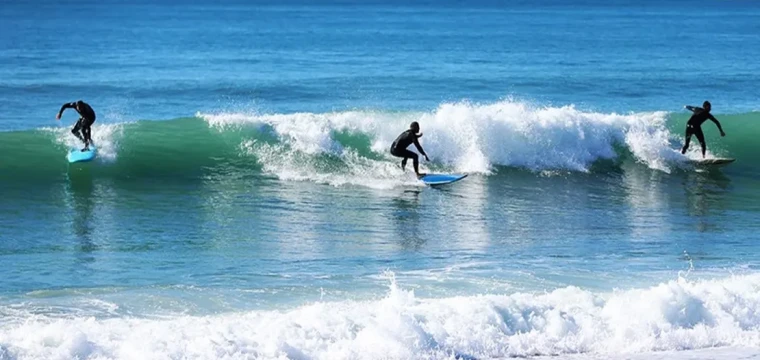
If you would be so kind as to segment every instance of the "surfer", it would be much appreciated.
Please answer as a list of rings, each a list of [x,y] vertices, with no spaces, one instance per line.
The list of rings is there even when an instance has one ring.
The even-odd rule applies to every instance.
[[[399,135],[393,143],[390,150],[392,155],[403,159],[401,163],[402,170],[404,169],[409,158],[413,159],[414,170],[417,176],[420,177],[424,175],[419,173],[419,165],[418,154],[415,153],[407,149],[408,145],[414,144],[418,151],[425,157],[426,161],[430,161],[428,157],[417,140],[424,134],[419,133],[420,128],[418,123],[415,121],[410,124],[410,128]]]
[[[702,133],[701,125],[708,119],[714,122],[717,126],[720,132],[721,136],[726,136],[718,120],[710,113],[711,105],[709,101],[704,101],[702,109],[701,107],[685,106],[685,108],[693,112],[693,114],[687,122],[685,144],[681,151],[683,155],[688,150],[692,134],[696,136],[701,146],[703,158],[705,157],[706,145],[703,132]]]
[[[91,127],[96,119],[96,115],[93,109],[86,103],[79,99],[78,101],[64,104],[57,115],[57,120],[60,120],[64,109],[73,108],[79,113],[80,117],[71,131],[78,139],[85,143],[85,147],[81,151],[87,151],[92,141],[91,136]]]

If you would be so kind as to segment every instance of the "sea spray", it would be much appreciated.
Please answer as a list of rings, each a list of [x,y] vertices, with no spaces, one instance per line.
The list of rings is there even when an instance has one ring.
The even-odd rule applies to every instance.
[[[326,154],[345,156],[344,150],[348,144],[342,144],[335,140],[334,132],[343,132],[368,134],[372,138],[371,152],[386,155],[386,160],[394,160],[387,152],[392,140],[413,121],[420,122],[424,135],[420,141],[435,163],[443,165],[449,171],[490,174],[496,166],[521,167],[532,171],[553,170],[566,170],[587,172],[596,161],[617,158],[616,146],[624,144],[637,160],[649,167],[668,172],[672,166],[687,159],[671,147],[670,140],[674,137],[666,127],[667,113],[661,112],[630,114],[626,115],[584,112],[570,106],[556,108],[548,107],[535,107],[522,102],[503,101],[491,104],[447,103],[440,105],[435,111],[398,114],[354,111],[350,112],[315,114],[309,113],[261,115],[227,114],[197,114],[213,127],[223,129],[232,126],[270,127],[282,145],[282,155],[290,151],[309,155]],[[279,167],[279,174],[288,174],[295,170]],[[261,155],[247,147],[251,155]],[[259,159],[266,167],[266,160]]]

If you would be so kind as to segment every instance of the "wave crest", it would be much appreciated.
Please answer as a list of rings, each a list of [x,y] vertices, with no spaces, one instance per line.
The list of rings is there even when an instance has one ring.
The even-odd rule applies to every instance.
[[[387,154],[389,146],[398,134],[407,128],[410,122],[417,121],[421,124],[424,135],[420,141],[433,160],[453,171],[489,174],[497,166],[523,167],[534,171],[549,170],[566,170],[587,172],[596,161],[615,158],[619,155],[615,146],[624,146],[641,162],[655,169],[669,171],[674,162],[686,160],[670,143],[674,138],[666,126],[667,112],[639,113],[626,115],[583,112],[572,106],[537,108],[521,102],[503,101],[493,104],[447,103],[432,112],[403,113],[349,112],[318,114],[305,113],[284,115],[197,114],[214,127],[224,128],[230,125],[244,125],[269,126],[281,142],[294,151],[310,154],[327,154],[340,155],[346,146],[335,139],[334,132],[342,132],[366,134],[372,139],[368,150],[391,159]]]
[[[687,166],[687,160],[700,157],[697,145],[684,156],[678,152],[684,138],[670,131],[678,124],[668,118],[679,116],[662,112],[619,114],[582,111],[572,106],[556,107],[537,107],[527,103],[506,100],[492,104],[446,103],[429,112],[353,111],[325,113],[262,114],[227,113],[199,114],[195,118],[94,125],[93,134],[101,155],[95,163],[84,165],[93,168],[95,177],[100,174],[136,177],[149,176],[192,178],[211,172],[264,172],[285,179],[309,180],[337,185],[350,184],[385,187],[417,183],[408,168],[405,174],[399,167],[399,159],[389,155],[390,143],[413,121],[419,121],[424,133],[421,142],[433,161],[421,163],[424,172],[457,172],[491,174],[501,167],[514,167],[542,173],[593,172],[596,164],[615,165],[625,161],[635,161],[649,168],[667,172]],[[8,158],[0,161],[0,176],[15,178],[51,178],[66,173],[67,167],[64,157],[68,148],[82,145],[65,128],[0,133],[0,152]],[[708,138],[711,150],[737,157],[748,155],[746,146],[759,130],[743,122],[744,129],[731,130],[740,123],[733,118],[758,117],[754,113],[727,117],[725,121],[729,137],[718,142]],[[753,167],[750,163],[736,166]]]

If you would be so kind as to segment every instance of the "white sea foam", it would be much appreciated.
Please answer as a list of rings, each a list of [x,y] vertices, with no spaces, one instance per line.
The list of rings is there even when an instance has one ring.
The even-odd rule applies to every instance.
[[[117,158],[119,146],[119,142],[122,136],[125,123],[101,124],[96,123],[92,127],[91,131],[93,144],[97,149],[98,161],[110,162],[114,162]],[[55,128],[43,128],[43,130],[48,131],[54,134],[56,142],[65,146],[69,149],[80,149],[85,145],[71,133],[71,129],[67,127],[59,127]]]
[[[230,126],[268,126],[280,140],[280,147],[258,147],[254,141],[248,141],[241,145],[247,153],[258,157],[264,168],[281,177],[291,179],[308,179],[339,184],[349,182],[359,173],[390,179],[398,178],[397,160],[388,154],[388,148],[397,135],[413,121],[420,122],[424,135],[421,142],[433,161],[449,171],[489,174],[497,166],[521,167],[536,171],[568,170],[586,172],[597,160],[617,158],[616,146],[627,148],[637,161],[651,168],[667,172],[687,160],[673,143],[682,141],[678,135],[671,134],[666,125],[667,112],[623,114],[584,112],[572,106],[558,107],[536,107],[522,102],[502,101],[493,104],[445,103],[432,112],[402,113],[352,111],[320,114],[306,113],[263,115],[253,114],[199,114],[209,125],[223,130]],[[372,139],[371,150],[384,160],[358,159],[356,153],[340,144],[334,137],[334,132],[344,132],[366,134]],[[342,158],[347,164],[344,173],[317,169],[296,161],[297,166],[288,165],[298,157],[303,156],[330,155]],[[688,155],[693,157],[696,150],[692,149]]]
[[[760,344],[760,273],[705,281],[675,280],[648,288],[596,293],[572,286],[545,293],[524,293],[421,299],[392,281],[386,297],[376,301],[360,302],[348,301],[308,304],[284,311],[255,311],[202,317],[178,316],[167,319],[123,318],[100,319],[89,317],[51,318],[37,316],[18,321],[0,322],[0,359],[172,359],[176,358],[209,359],[386,359],[499,358],[518,356],[559,356],[563,358],[677,358],[682,357],[710,358],[711,354],[758,354]]]

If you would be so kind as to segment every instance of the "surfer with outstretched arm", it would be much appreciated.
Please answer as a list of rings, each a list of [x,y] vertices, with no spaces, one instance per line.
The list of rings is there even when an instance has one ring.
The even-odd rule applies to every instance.
[[[726,136],[719,121],[710,113],[711,105],[709,101],[705,101],[702,108],[690,106],[685,106],[685,108],[693,112],[693,114],[687,123],[686,130],[685,144],[681,151],[683,155],[688,150],[692,134],[696,136],[701,146],[703,159],[705,157],[706,149],[706,145],[703,132],[702,133],[701,125],[708,119],[714,122],[717,126],[720,132],[721,136]]]
[[[73,108],[79,113],[80,117],[71,131],[79,139],[84,142],[85,146],[81,151],[87,151],[92,141],[91,136],[91,127],[96,119],[96,115],[93,109],[86,103],[79,99],[78,101],[64,104],[55,118],[60,121],[64,109]]]
[[[414,144],[418,151],[425,157],[426,161],[430,161],[428,157],[417,140],[423,135],[419,133],[420,129],[419,125],[416,121],[411,123],[410,128],[399,135],[393,143],[390,150],[392,155],[398,157],[403,158],[401,165],[402,169],[405,169],[406,163],[409,158],[413,159],[414,170],[418,178],[423,176],[425,174],[420,174],[419,169],[419,165],[418,154],[415,153],[407,149],[408,145]]]

